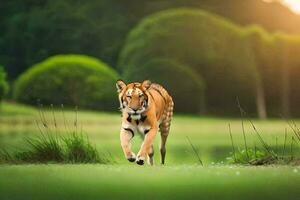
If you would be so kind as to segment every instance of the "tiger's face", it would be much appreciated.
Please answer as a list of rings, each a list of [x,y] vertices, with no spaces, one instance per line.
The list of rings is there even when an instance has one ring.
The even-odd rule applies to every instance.
[[[136,118],[136,119],[140,118],[141,114],[146,111],[146,110],[148,106],[148,98],[147,89],[150,87],[151,83],[150,81],[145,81],[142,83],[131,83],[127,85],[121,80],[117,80],[116,86],[118,90],[119,95],[120,107],[123,111],[127,112],[132,118]]]

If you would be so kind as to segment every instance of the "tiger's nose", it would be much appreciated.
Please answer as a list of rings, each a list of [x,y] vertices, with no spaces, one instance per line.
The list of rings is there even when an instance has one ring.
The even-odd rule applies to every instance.
[[[134,108],[130,108],[135,112],[139,109]]]

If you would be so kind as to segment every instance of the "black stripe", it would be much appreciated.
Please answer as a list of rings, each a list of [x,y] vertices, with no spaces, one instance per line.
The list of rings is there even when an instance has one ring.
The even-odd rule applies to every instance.
[[[132,120],[130,115],[129,114],[126,120],[131,123]]]
[[[149,93],[151,96],[154,102],[154,97],[152,95],[150,91],[149,92]]]
[[[145,130],[144,133],[145,135],[151,130],[149,129],[147,130]]]
[[[136,124],[139,125],[139,120],[135,120]]]
[[[132,129],[128,128],[123,128],[123,129],[132,133],[132,139],[134,136],[134,131]]]
[[[153,89],[159,93],[162,97],[164,99],[165,105],[166,103],[167,102],[165,98],[160,91],[161,90],[159,90],[155,88],[150,88]]]
[[[121,104],[123,105],[121,105],[123,109],[125,108],[124,103],[124,101],[121,97]]]
[[[147,116],[145,115],[146,116],[141,115],[141,119],[139,119],[143,122],[146,120]]]

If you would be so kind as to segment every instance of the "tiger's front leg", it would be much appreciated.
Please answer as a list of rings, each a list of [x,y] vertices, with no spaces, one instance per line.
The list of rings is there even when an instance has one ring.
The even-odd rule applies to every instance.
[[[123,150],[125,156],[128,161],[133,162],[136,160],[136,157],[134,153],[132,152],[131,147],[131,140],[134,135],[134,132],[130,129],[126,129],[122,128],[120,132],[120,136],[121,146]]]
[[[156,125],[154,128],[153,126],[145,136],[143,143],[137,156],[137,164],[142,165],[144,164],[145,160],[150,153],[152,153],[151,150],[152,144],[156,134],[157,134],[158,129]]]

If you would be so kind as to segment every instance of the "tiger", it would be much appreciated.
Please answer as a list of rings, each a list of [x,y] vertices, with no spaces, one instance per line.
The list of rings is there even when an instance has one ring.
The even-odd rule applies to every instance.
[[[120,109],[122,113],[122,121],[120,133],[120,140],[122,149],[126,159],[130,162],[135,162],[139,165],[144,165],[146,158],[149,165],[154,165],[154,154],[153,141],[158,131],[160,131],[161,138],[160,145],[161,164],[165,165],[166,147],[166,143],[169,133],[173,112],[174,103],[172,98],[162,86],[156,83],[153,83],[149,80],[145,80],[141,83],[139,82],[135,82],[127,84],[122,80],[118,80],[116,84],[120,105]],[[131,139],[135,136],[136,132],[142,136],[143,140],[142,144],[136,156],[131,149]]]

